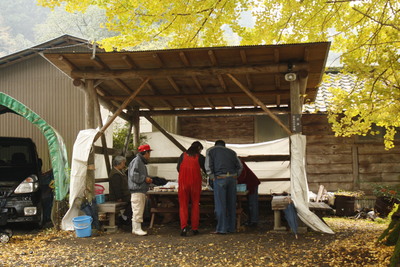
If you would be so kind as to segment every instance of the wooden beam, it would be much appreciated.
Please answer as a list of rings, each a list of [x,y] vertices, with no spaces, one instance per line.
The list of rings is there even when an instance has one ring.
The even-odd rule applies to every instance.
[[[113,115],[100,130],[96,135],[93,142],[95,142],[104,132],[111,124],[115,119],[115,118],[119,116],[119,115],[137,95],[144,87],[149,80],[149,78],[146,78],[138,88],[138,89],[133,92],[122,104],[118,109]]]
[[[186,148],[183,146],[172,136],[156,122],[153,118],[149,116],[145,116],[146,119],[151,123],[162,133],[174,144],[183,152],[186,151]]]
[[[240,157],[239,158],[246,162],[252,162],[281,161],[289,161],[290,159],[290,155],[248,155],[250,156]],[[149,163],[175,163],[178,161],[179,157],[151,157],[149,161]]]
[[[213,98],[211,99],[220,98],[224,98],[230,97],[235,98],[235,97],[239,98],[244,97],[248,94],[240,92],[233,92],[231,93],[216,93],[194,94],[177,94],[163,95],[159,94],[153,95],[138,95],[136,99],[139,100],[150,100],[154,99],[161,100],[159,99],[168,100],[183,99],[187,99],[194,98],[192,99],[207,98]],[[253,95],[259,97],[270,96],[274,96],[277,94],[289,96],[290,92],[289,91],[273,90],[268,91],[252,92]],[[125,95],[123,96],[105,96],[106,99],[115,100],[121,101],[129,97]]]
[[[279,118],[270,111],[263,102],[259,100],[256,96],[238,80],[232,75],[231,74],[227,74],[228,77],[232,79],[234,83],[236,83],[238,87],[242,89],[245,93],[267,113],[277,124],[281,126],[288,135],[291,135],[291,131],[281,122]]]
[[[128,66],[128,67],[132,69],[136,69],[137,67],[136,65],[131,58],[127,55],[124,55],[123,54],[122,59]]]
[[[288,64],[282,63],[277,64],[270,64],[224,67],[220,66],[208,67],[196,67],[174,68],[161,69],[159,68],[152,69],[106,70],[79,70],[75,69],[71,71],[71,78],[98,79],[131,78],[137,78],[146,77],[153,78],[157,77],[178,76],[178,77],[185,76],[192,76],[194,75],[199,76],[210,75],[212,76],[226,74],[260,73],[286,73],[288,69]],[[302,70],[308,70],[310,64],[306,63],[293,63],[292,69],[293,73]],[[157,55],[156,59],[159,59]]]
[[[77,69],[77,67],[67,59],[63,56],[61,54],[58,58],[59,61],[64,63],[70,70],[72,73],[72,71]]]
[[[265,111],[260,108],[232,108],[228,109],[222,109],[206,110],[202,109],[194,110],[195,109],[189,110],[156,110],[144,111],[146,110],[139,111],[140,116],[181,116],[185,117],[202,116],[226,116],[249,115],[265,115]],[[288,108],[268,108],[272,113],[281,114],[288,114]]]

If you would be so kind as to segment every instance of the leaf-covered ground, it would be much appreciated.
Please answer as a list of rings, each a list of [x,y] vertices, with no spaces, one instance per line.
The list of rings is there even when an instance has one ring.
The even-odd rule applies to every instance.
[[[394,248],[376,244],[377,238],[388,225],[362,220],[335,218],[325,218],[326,223],[337,233],[332,235],[310,232],[299,234],[298,240],[290,232],[273,232],[271,223],[264,223],[255,229],[243,229],[238,233],[223,235],[214,235],[209,233],[213,230],[212,225],[202,227],[200,235],[194,236],[180,237],[178,224],[157,225],[149,231],[149,235],[144,237],[135,236],[126,231],[121,230],[116,234],[99,233],[95,236],[86,238],[76,238],[74,232],[56,231],[49,229],[43,230],[38,233],[16,233],[11,239],[9,243],[0,244],[0,266],[247,266],[387,266]]]

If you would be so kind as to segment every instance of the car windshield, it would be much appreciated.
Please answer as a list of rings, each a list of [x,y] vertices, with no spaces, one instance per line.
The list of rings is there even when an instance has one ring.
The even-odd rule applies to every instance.
[[[25,165],[32,164],[32,158],[30,154],[31,152],[30,147],[24,144],[18,145],[20,144],[6,145],[0,144],[0,166],[21,166]]]

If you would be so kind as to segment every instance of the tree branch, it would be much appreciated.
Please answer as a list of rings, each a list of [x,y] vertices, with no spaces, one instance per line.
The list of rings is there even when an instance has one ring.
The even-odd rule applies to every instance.
[[[391,27],[399,31],[400,31],[400,28],[392,24],[382,23],[384,22],[379,21],[367,14],[361,11],[354,7],[352,9],[366,17],[380,25],[385,26]]]
[[[191,39],[190,42],[191,42],[197,37],[199,33],[204,27],[204,26],[217,6],[221,1],[222,0],[218,0],[217,3],[215,3],[214,7],[211,9],[208,15],[204,20],[201,25],[198,29],[194,35]]]

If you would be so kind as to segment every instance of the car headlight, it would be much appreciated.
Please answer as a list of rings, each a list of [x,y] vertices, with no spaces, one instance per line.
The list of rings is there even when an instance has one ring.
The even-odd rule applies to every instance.
[[[39,187],[39,183],[38,179],[36,175],[32,175],[28,177],[23,181],[19,185],[14,191],[15,194],[31,193],[37,191]]]

